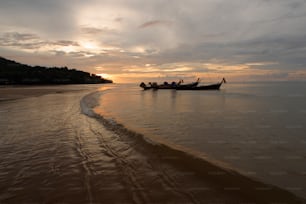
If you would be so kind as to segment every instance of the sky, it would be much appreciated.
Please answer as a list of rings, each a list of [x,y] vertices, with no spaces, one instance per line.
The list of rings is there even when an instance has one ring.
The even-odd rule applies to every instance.
[[[186,80],[192,80],[198,77],[205,81],[212,81],[221,80],[223,76],[229,81],[265,81],[306,80],[306,0],[170,0],[51,0],[0,0],[0,56],[30,65],[55,66],[74,68],[101,75],[112,79],[116,82],[132,82],[156,80],[174,80],[182,78]]]

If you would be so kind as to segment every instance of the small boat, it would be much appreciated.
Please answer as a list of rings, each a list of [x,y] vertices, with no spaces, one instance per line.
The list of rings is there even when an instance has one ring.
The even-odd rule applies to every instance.
[[[139,86],[143,88],[145,90],[152,89],[153,88],[151,84],[149,83],[150,86],[147,86],[143,81]]]
[[[153,83],[152,86],[154,89],[176,89],[176,87],[182,82],[175,83],[177,82],[172,82],[170,85],[168,82],[164,82],[163,84],[158,85],[157,83]]]
[[[162,83],[164,84],[158,84],[155,82],[151,83],[150,81],[148,86],[143,82],[138,86],[142,87],[145,90],[153,89],[157,90],[158,89],[167,89],[186,90],[219,90],[222,84],[227,82],[226,81],[224,77],[220,83],[219,83],[201,86],[198,86],[199,82],[200,82],[200,78],[198,78],[196,82],[194,82],[187,84],[182,84],[183,82],[183,80],[181,80],[177,83],[173,82],[170,84],[167,82]]]
[[[175,88],[178,89],[185,89],[197,87],[198,83],[199,85],[200,79],[199,77],[196,82],[191,83],[187,84],[181,84],[181,83]],[[183,82],[183,80],[180,81]]]
[[[195,82],[190,83],[186,84],[182,84],[183,82],[183,80],[180,80],[180,81],[176,83],[177,82],[173,82],[171,83],[165,82],[162,84],[158,84],[155,82],[151,83],[150,81],[147,86],[143,81],[139,86],[141,87],[145,90],[152,89],[178,89],[178,87],[181,87],[183,89],[195,87],[199,84],[200,78],[197,78],[199,79]]]
[[[199,86],[189,87],[185,87],[179,86],[175,89],[178,90],[219,90],[222,84],[225,83],[226,83],[226,81],[224,77],[221,82],[214,84]]]
[[[145,90],[152,89],[176,89],[182,82],[182,81],[181,79],[178,83],[174,82],[173,81],[170,85],[168,82],[164,82],[163,84],[157,84],[156,82],[150,83],[152,82],[147,83],[150,85],[146,85],[143,81],[139,86],[141,87]]]

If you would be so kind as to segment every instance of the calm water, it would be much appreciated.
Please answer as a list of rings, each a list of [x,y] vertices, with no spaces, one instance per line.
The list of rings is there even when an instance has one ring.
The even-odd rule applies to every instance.
[[[267,187],[211,164],[220,160],[250,177],[260,178],[266,183],[272,183],[287,189],[298,195],[305,196],[305,182],[306,169],[305,155],[306,139],[304,135],[306,114],[304,102],[305,98],[301,90],[305,90],[305,84],[285,83],[271,84],[226,84],[221,91],[198,92],[184,91],[178,92],[169,90],[151,91],[143,91],[136,85],[85,85],[56,87],[60,90],[54,94],[0,102],[0,203],[256,203],[258,197],[266,198],[271,203],[297,203],[295,197],[274,187],[263,192],[257,187]],[[145,138],[124,129],[118,123],[123,124],[132,131],[142,133]],[[152,145],[147,139],[167,145]],[[93,110],[106,117],[104,120],[93,112]],[[175,150],[175,148],[183,149],[187,154]],[[207,160],[197,159],[205,154]],[[250,192],[249,197],[245,196],[242,192]],[[30,90],[17,87],[25,92]],[[39,87],[44,90],[49,87]]]
[[[224,84],[221,91],[197,91],[153,90],[143,91],[136,85],[112,85],[112,89],[103,92],[98,106],[95,111],[107,118],[123,125],[129,129],[143,134],[148,138],[161,141],[170,145],[179,145],[199,155],[206,155],[211,159],[223,162],[251,177],[259,178],[265,182],[280,186],[306,198],[306,83],[298,82],[276,82],[274,83],[264,83]]]
[[[0,203],[131,203],[135,204],[150,203],[243,203],[255,201],[254,197],[247,199],[241,195],[230,191],[226,192],[208,179],[200,179],[191,171],[174,167],[161,156],[155,154],[156,150],[145,143],[123,134],[118,134],[105,128],[101,120],[94,118],[90,108],[96,104],[94,92],[99,86],[95,85],[85,86],[62,86],[57,88],[63,91],[74,89],[83,91],[66,92],[61,94],[52,94],[10,101],[4,101],[0,103]],[[103,94],[108,85],[103,86],[99,89]]]

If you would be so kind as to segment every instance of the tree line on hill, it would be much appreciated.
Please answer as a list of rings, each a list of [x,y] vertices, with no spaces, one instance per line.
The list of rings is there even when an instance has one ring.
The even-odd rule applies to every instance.
[[[86,72],[74,69],[69,69],[66,67],[54,67],[50,68],[39,66],[34,66],[34,67],[20,63],[0,57],[0,85],[11,85],[15,84],[26,85],[31,85],[54,84],[89,84],[108,83],[112,83],[112,80],[106,79],[100,76]]]

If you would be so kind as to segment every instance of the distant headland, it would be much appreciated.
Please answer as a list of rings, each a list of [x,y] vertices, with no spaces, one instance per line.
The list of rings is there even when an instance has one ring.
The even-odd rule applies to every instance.
[[[0,57],[0,85],[40,85],[63,84],[91,84],[108,83],[112,83],[113,81],[90,73],[74,69],[69,69],[66,67],[53,67],[31,66],[23,64],[10,60]]]

